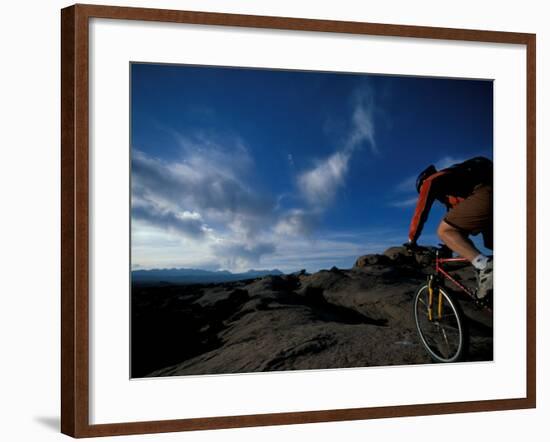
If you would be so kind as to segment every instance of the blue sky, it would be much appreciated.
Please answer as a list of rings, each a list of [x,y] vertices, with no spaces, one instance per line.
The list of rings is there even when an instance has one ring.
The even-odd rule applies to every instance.
[[[334,266],[348,268],[360,254],[382,252],[386,247],[405,243],[417,195],[413,184],[418,172],[433,163],[440,168],[476,155],[493,156],[493,90],[491,81],[422,78],[356,74],[139,64],[131,65],[132,244],[132,269],[186,267],[240,271],[252,268],[276,268],[288,272],[304,268],[311,271]],[[445,210],[436,202],[419,243],[436,245],[435,229]]]

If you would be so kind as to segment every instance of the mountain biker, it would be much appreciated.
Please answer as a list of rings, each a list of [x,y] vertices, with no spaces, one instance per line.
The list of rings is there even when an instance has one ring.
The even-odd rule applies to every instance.
[[[482,300],[492,288],[493,272],[493,259],[480,252],[469,238],[469,235],[483,234],[484,247],[493,250],[493,166],[492,161],[484,157],[476,157],[438,171],[432,164],[419,174],[416,183],[416,187],[419,194],[415,211],[410,224],[408,245],[414,247],[421,233],[429,212],[434,201],[438,200],[446,206],[447,213],[440,223],[437,232],[439,237],[449,248],[460,256],[469,260],[478,271],[478,284],[477,297]]]

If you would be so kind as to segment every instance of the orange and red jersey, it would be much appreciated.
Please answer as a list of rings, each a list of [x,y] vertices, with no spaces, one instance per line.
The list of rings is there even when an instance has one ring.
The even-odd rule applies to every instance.
[[[411,221],[409,232],[409,241],[416,242],[421,233],[433,203],[436,199],[443,203],[449,209],[456,206],[458,204],[473,191],[473,186],[468,186],[467,183],[459,182],[450,169],[444,169],[426,178],[420,189],[419,195],[415,211]]]

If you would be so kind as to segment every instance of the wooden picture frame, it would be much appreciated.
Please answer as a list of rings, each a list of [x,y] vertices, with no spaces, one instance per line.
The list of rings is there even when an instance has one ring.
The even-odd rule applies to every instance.
[[[61,233],[61,291],[61,432],[74,437],[84,437],[275,425],[456,413],[533,408],[536,403],[536,322],[535,267],[536,263],[535,202],[535,81],[536,39],[534,34],[365,23],[168,10],[88,5],[75,5],[61,10],[61,70],[62,74],[61,105]],[[121,20],[133,20],[319,32],[429,39],[518,44],[526,46],[527,146],[527,264],[527,325],[526,396],[521,398],[477,401],[343,409],[178,419],[173,420],[131,422],[91,425],[89,421],[89,282],[89,157],[89,21],[91,17]]]

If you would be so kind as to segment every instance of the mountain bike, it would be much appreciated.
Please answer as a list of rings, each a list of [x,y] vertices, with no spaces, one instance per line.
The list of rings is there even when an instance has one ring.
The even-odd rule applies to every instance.
[[[434,361],[445,363],[460,361],[466,356],[469,342],[469,336],[467,322],[462,309],[456,299],[455,292],[445,289],[445,281],[449,282],[455,287],[457,292],[474,302],[476,308],[485,309],[492,312],[492,294],[480,301],[476,295],[476,289],[466,287],[450,274],[449,269],[444,268],[447,264],[456,263],[469,263],[465,258],[452,257],[452,252],[444,245],[432,252],[435,256],[434,272],[427,277],[427,281],[418,288],[414,297],[413,308],[415,321],[421,342]]]

